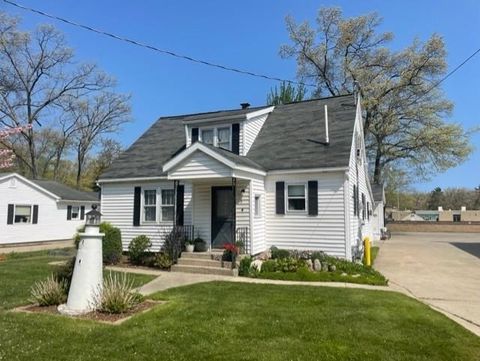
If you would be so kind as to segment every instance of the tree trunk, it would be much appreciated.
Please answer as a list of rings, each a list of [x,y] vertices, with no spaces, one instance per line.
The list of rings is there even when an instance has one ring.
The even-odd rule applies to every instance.
[[[376,184],[381,184],[382,173],[381,162],[381,158],[382,154],[380,148],[381,147],[377,147],[375,159],[374,176],[373,183]]]

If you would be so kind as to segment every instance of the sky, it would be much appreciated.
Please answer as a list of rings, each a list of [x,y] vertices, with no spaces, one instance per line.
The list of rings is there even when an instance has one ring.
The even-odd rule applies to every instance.
[[[408,46],[415,37],[425,41],[433,32],[442,35],[446,43],[448,67],[452,69],[480,47],[480,0],[421,0],[391,0],[338,1],[274,0],[211,1],[177,0],[166,1],[84,0],[13,0],[23,5],[165,49],[208,61],[286,79],[296,79],[296,65],[293,59],[282,59],[279,55],[279,46],[288,43],[288,34],[285,27],[285,16],[291,15],[298,21],[314,21],[319,8],[323,6],[336,6],[341,8],[346,16],[356,16],[376,11],[384,18],[380,30],[392,32],[396,35],[391,47],[398,49]],[[51,23],[63,31],[70,46],[75,50],[79,62],[93,62],[118,80],[117,91],[132,95],[133,120],[115,136],[125,146],[129,146],[160,116],[236,108],[243,102],[248,102],[254,106],[265,104],[267,93],[277,82],[223,71],[160,54],[95,34],[18,9],[0,0],[0,10],[21,17],[23,29],[33,29],[37,24]],[[461,123],[467,130],[480,125],[480,53],[442,84],[444,92],[455,105],[455,110],[447,121]],[[476,149],[468,161],[441,174],[434,174],[429,181],[414,181],[413,186],[419,190],[429,191],[436,187],[474,187],[480,185],[480,133],[471,138]]]

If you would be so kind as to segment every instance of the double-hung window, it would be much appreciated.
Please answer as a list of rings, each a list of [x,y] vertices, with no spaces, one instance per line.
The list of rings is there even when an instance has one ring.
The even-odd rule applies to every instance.
[[[15,205],[15,208],[14,223],[31,223],[31,216],[32,206],[28,205]]]
[[[161,202],[161,209],[162,221],[173,221],[174,215],[174,190],[172,189],[163,189],[161,192],[162,197]]]
[[[231,141],[230,127],[225,127],[223,128],[218,128],[217,131],[217,147],[223,148],[226,149],[231,150],[231,144],[230,139]]]
[[[78,220],[79,218],[80,211],[80,207],[78,206],[72,206],[71,215],[71,219],[74,220]]]
[[[215,129],[213,128],[209,129],[202,129],[201,134],[201,139],[203,143],[211,145],[214,145],[215,135]]]
[[[293,211],[291,212],[300,211],[306,211],[306,188],[304,183],[299,185],[288,185],[287,190],[287,207],[288,211]]]
[[[144,190],[144,221],[147,222],[154,222],[157,220],[156,213],[157,201],[156,190]]]
[[[201,140],[203,143],[211,145],[229,150],[232,148],[231,141],[231,126],[225,126],[227,127],[209,128],[201,129]]]

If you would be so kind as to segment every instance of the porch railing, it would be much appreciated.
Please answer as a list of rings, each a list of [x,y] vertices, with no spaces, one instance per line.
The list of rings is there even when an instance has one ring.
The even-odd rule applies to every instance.
[[[250,254],[251,252],[250,236],[249,227],[237,227],[235,237],[236,243],[241,245],[240,249],[240,253],[243,254]]]
[[[194,225],[184,225],[182,226],[175,226],[178,232],[182,235],[183,241],[188,240],[193,240],[194,238]]]

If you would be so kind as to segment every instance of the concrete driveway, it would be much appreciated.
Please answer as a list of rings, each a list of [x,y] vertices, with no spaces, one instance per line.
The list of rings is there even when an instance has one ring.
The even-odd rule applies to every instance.
[[[390,280],[391,287],[401,290],[432,306],[480,336],[480,234],[454,233],[395,233],[390,240],[384,241],[380,244],[380,251],[374,266]]]

